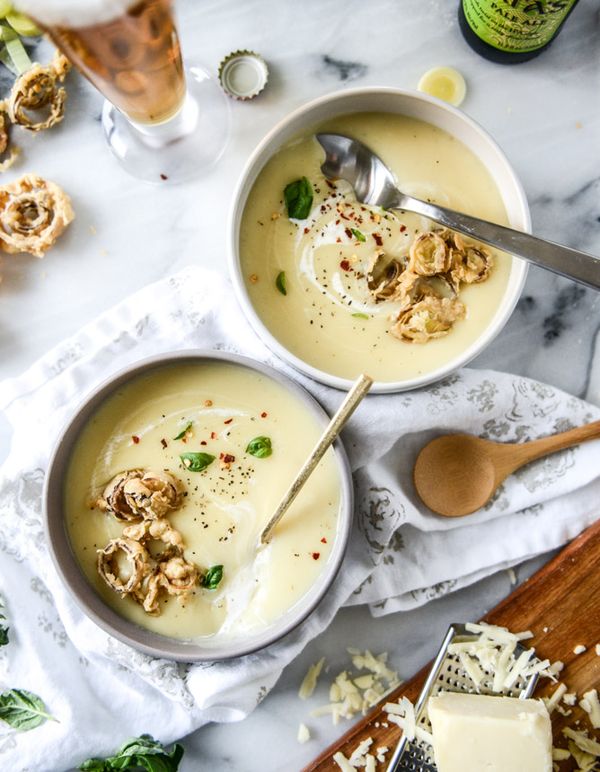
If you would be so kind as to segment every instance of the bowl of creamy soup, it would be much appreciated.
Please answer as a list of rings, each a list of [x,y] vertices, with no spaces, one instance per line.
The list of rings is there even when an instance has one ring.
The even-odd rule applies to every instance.
[[[304,389],[272,368],[235,355],[215,352],[177,352],[137,363],[100,386],[79,409],[59,441],[48,472],[44,497],[47,538],[57,570],[83,611],[102,628],[122,640],[150,654],[185,661],[217,660],[245,654],[266,646],[285,635],[313,611],[333,581],[342,561],[352,519],[352,479],[342,445],[338,441],[327,453],[265,546],[257,547],[260,533],[329,421],[324,411]]]
[[[303,106],[279,123],[254,151],[242,175],[234,198],[229,233],[230,272],[238,300],[250,324],[271,350],[309,377],[346,390],[361,371],[375,378],[374,392],[392,392],[416,388],[440,379],[475,357],[505,325],[520,295],[528,268],[521,260],[465,238],[413,213],[362,206],[344,180],[327,180],[320,169],[325,154],[315,137],[316,132],[333,132],[357,138],[377,153],[395,174],[400,189],[412,195],[528,232],[531,226],[525,192],[505,156],[488,134],[465,114],[443,102],[420,93],[384,88],[371,88],[337,92]]]

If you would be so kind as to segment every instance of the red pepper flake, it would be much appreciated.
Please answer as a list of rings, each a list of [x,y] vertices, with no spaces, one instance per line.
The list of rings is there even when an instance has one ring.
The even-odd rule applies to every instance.
[[[378,247],[383,245],[383,240],[380,234],[378,233],[372,233],[373,237]]]
[[[266,418],[268,414],[268,413],[264,411],[260,414],[261,418]]]
[[[139,444],[140,440],[139,436],[136,435],[132,435],[132,440],[134,444]]]
[[[340,268],[344,271],[348,272],[352,270],[352,268],[349,262],[350,261],[343,259],[340,263]]]
[[[401,234],[402,233],[406,231],[406,227],[405,225],[401,225],[399,230],[400,230]]]
[[[310,230],[308,227],[305,227],[303,232],[305,233],[303,234],[308,234]]]
[[[210,438],[214,440],[215,439],[217,439],[217,433],[213,431],[214,432],[211,432]]]
[[[339,212],[341,218],[342,218],[348,221],[350,220],[350,218],[346,216],[343,212]]]
[[[314,552],[312,553],[312,557],[314,560],[318,560],[320,557],[320,553],[318,552]]]
[[[160,178],[163,182],[164,181],[168,180],[168,176],[163,173],[160,174]]]
[[[330,180],[326,180],[326,184],[332,189],[335,190],[337,189],[335,185]]]
[[[226,420],[225,419],[224,424],[228,425],[228,424],[232,423],[233,419],[234,418],[231,418]]]
[[[325,544],[327,543],[327,539],[324,537],[322,537],[320,541],[321,541],[321,543]]]
[[[162,438],[160,441],[163,449],[166,449],[168,445],[166,439]]]
[[[345,231],[344,231],[347,237],[351,239],[353,235],[351,229],[349,228],[345,228]]]
[[[205,446],[207,445],[207,442],[203,440],[203,441],[200,442],[200,445]]]
[[[234,462],[235,460],[235,456],[231,454],[225,453],[220,453],[219,458],[225,463],[229,464]]]

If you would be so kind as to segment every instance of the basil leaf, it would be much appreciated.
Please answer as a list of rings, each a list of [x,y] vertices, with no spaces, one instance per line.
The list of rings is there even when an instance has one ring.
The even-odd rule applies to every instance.
[[[180,458],[185,468],[190,471],[195,472],[201,472],[213,462],[215,458],[214,455],[202,452],[187,452],[180,455]]]
[[[351,231],[357,240],[361,242],[366,242],[366,238],[363,233],[359,230],[352,227]]]
[[[215,565],[208,569],[202,578],[201,583],[202,587],[212,590],[216,589],[220,583],[223,577],[223,565]]]
[[[192,427],[193,425],[193,421],[189,421],[184,427],[173,439],[174,440],[179,440],[183,439],[188,432]]]
[[[258,458],[266,458],[272,454],[272,443],[270,438],[265,436],[260,436],[251,440],[247,445],[246,452]]]
[[[289,219],[303,220],[307,218],[311,210],[313,199],[313,192],[311,182],[305,177],[301,178],[288,184],[284,190],[284,197]]]
[[[80,765],[79,769],[88,772],[115,772],[119,770],[126,772],[142,769],[151,772],[177,772],[184,752],[183,747],[176,742],[169,753],[162,744],[156,741],[149,735],[145,734],[127,741],[114,756],[104,759],[95,758],[87,760]]]
[[[28,691],[20,689],[11,689],[0,694],[0,719],[19,731],[29,731],[44,723],[47,719],[56,720],[48,713],[45,705],[40,697]]]
[[[9,628],[0,624],[0,646],[8,645],[9,640],[9,635],[8,637]],[[6,622],[6,617],[4,613],[3,614],[4,604],[2,599],[0,596],[0,622]]]
[[[282,271],[277,275],[275,284],[277,288],[284,296],[287,295],[286,278],[285,272]]]

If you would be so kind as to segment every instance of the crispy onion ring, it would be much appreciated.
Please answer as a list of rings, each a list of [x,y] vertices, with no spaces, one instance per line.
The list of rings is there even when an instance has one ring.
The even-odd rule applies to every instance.
[[[27,252],[41,258],[73,219],[74,215],[68,196],[56,185],[32,174],[27,174],[14,182],[0,187],[0,242],[4,250],[9,253]]]
[[[465,307],[459,300],[432,296],[428,296],[419,301],[400,314],[397,321],[392,327],[390,331],[393,335],[401,340],[419,343],[424,343],[431,339],[440,337],[448,333],[455,321],[465,317]]]
[[[488,250],[481,246],[466,246],[464,251],[452,250],[452,265],[450,274],[454,282],[463,282],[467,284],[478,283],[487,279],[493,266],[493,259],[492,255]]]
[[[423,276],[431,276],[448,271],[450,267],[450,255],[448,247],[445,241],[436,233],[431,231],[419,235],[413,242],[410,248],[409,255],[409,270]]]
[[[167,472],[156,472],[149,470],[134,469],[117,474],[109,483],[97,501],[97,505],[114,516],[117,520],[129,522],[158,519],[180,506],[183,494],[183,487],[180,481],[173,475]]]
[[[109,587],[121,595],[133,594],[139,589],[144,579],[152,569],[149,554],[143,545],[137,541],[125,538],[117,538],[110,541],[103,550],[97,550],[97,571]],[[125,558],[131,570],[128,577],[122,577],[119,565],[119,557],[120,553]]]
[[[160,607],[159,603],[161,594],[165,592],[169,595],[179,597],[182,601],[192,592],[198,581],[199,572],[196,566],[186,560],[181,549],[171,548],[157,558],[158,564],[146,582],[142,593],[138,593],[137,599],[148,614],[155,615],[160,614]]]
[[[64,88],[58,85],[63,81],[70,67],[68,60],[61,54],[57,52],[52,62],[48,65],[35,64],[15,81],[7,101],[7,110],[10,120],[28,130],[35,132],[47,129],[62,121],[64,114],[64,106],[66,98],[66,92]],[[29,115],[42,110],[47,110],[47,117],[36,120]]]
[[[401,262],[395,259],[390,259],[383,251],[379,250],[373,256],[370,261],[367,271],[367,282],[369,291],[377,302],[389,300],[395,297],[398,286],[404,267]]]
[[[142,542],[147,539],[153,539],[161,541],[165,544],[176,548],[183,549],[183,539],[180,532],[172,526],[166,518],[157,518],[151,520],[147,519],[135,524],[126,527],[123,531],[123,536]]]

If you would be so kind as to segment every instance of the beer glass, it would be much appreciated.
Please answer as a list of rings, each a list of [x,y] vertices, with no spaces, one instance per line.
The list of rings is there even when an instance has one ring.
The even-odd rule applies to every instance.
[[[194,177],[215,163],[222,154],[229,136],[229,108],[226,97],[215,80],[200,66],[184,67],[177,30],[173,18],[171,0],[17,0],[18,9],[33,17],[74,65],[106,98],[102,114],[102,124],[109,147],[127,171],[136,177],[157,183],[176,182]]]

